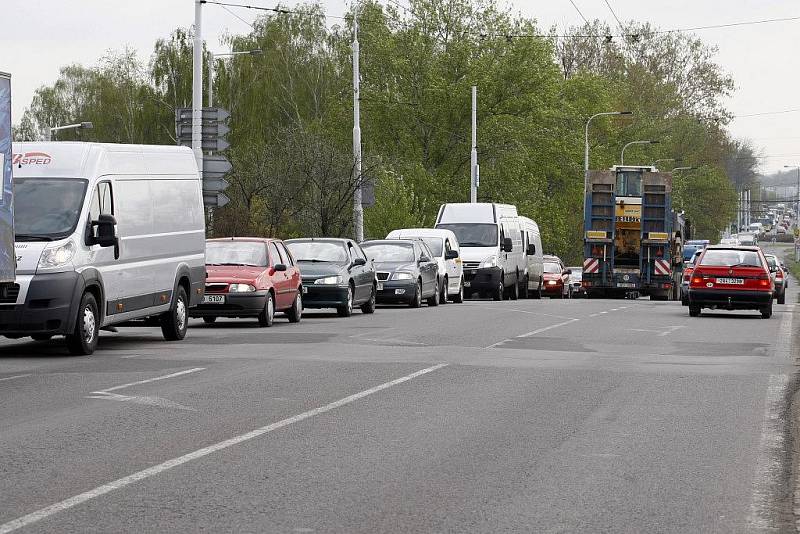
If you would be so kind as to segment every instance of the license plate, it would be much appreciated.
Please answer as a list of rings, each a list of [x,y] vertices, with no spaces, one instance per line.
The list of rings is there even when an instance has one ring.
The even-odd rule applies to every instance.
[[[743,285],[744,283],[744,279],[738,278],[717,278],[717,280],[716,280],[718,284],[735,285]]]
[[[463,285],[464,285],[465,288],[467,288],[471,286],[471,282],[467,281],[465,281]]]
[[[203,298],[203,304],[225,304],[225,295],[210,295],[206,294]]]
[[[633,283],[617,283],[617,287],[626,288],[635,288],[637,284]]]
[[[307,294],[308,292],[308,287],[306,286],[302,286],[302,292],[303,294]]]
[[[382,291],[384,286],[382,282],[378,282],[377,285],[377,289],[378,291]]]

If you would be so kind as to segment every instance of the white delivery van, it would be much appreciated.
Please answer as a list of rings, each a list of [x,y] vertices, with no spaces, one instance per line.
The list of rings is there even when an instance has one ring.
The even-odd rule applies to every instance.
[[[525,278],[522,289],[521,295],[525,298],[529,296],[537,299],[541,298],[543,286],[543,257],[540,230],[536,222],[526,217],[519,217],[523,236],[523,247],[526,259],[526,265]]]
[[[457,237],[452,231],[444,229],[418,228],[392,230],[387,236],[386,239],[396,239],[419,238],[423,240],[434,255],[438,265],[440,290],[440,302],[444,303],[450,300],[457,303],[463,303],[463,274],[462,261],[460,257],[460,247]]]
[[[14,174],[16,282],[0,286],[0,334],[14,338],[29,336],[39,340],[65,334],[70,352],[89,355],[96,349],[99,329],[137,319],[158,318],[165,339],[178,340],[186,336],[187,309],[202,300],[205,277],[205,237],[202,189],[193,153],[188,148],[67,142],[14,143],[12,161]]]
[[[523,246],[520,219],[515,206],[495,203],[450,203],[441,206],[436,221],[436,228],[450,230],[454,232],[461,246],[461,255],[464,273],[464,292],[466,298],[475,293],[490,296],[496,300],[502,300],[506,294],[512,299],[518,298],[520,287],[525,278],[526,262]]]

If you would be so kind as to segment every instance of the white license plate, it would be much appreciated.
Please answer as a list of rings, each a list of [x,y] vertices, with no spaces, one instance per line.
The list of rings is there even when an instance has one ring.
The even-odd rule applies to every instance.
[[[617,283],[617,287],[624,288],[635,288],[637,284],[633,283]]]
[[[467,288],[471,286],[471,282],[467,281],[465,281],[463,285],[464,285],[465,288]]]
[[[717,278],[717,280],[716,280],[718,284],[735,285],[743,285],[744,283],[744,279],[738,278]]]
[[[377,285],[377,289],[378,291],[382,291],[384,286],[382,282],[378,282]]]
[[[225,304],[225,295],[210,295],[206,294],[203,298],[203,304]]]

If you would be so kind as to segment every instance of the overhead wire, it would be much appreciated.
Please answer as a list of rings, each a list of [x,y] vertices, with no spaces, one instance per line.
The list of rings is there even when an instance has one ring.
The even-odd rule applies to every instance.
[[[577,12],[587,25],[591,24],[589,22],[578,7],[574,0],[569,0],[572,5]]]

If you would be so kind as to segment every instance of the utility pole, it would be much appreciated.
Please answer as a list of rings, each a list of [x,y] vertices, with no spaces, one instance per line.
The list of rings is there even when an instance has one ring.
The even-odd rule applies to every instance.
[[[202,65],[203,58],[202,55],[203,50],[202,31],[202,0],[195,0],[195,27],[193,45],[193,67],[192,90],[192,142],[191,144],[195,157],[199,174],[202,178],[203,161],[202,146]]]
[[[360,118],[360,95],[359,62],[358,21],[358,7],[356,7],[354,13],[354,37],[352,45],[353,62],[353,95],[354,115],[353,138],[353,151],[354,155],[353,178],[355,185],[353,200],[353,206],[354,228],[355,240],[360,243],[364,238],[362,197],[361,178],[362,164],[361,141]]]
[[[471,119],[472,127],[471,156],[471,174],[470,197],[470,203],[477,203],[477,190],[479,186],[479,171],[477,151],[477,87],[473,85],[471,89],[472,93]]]

